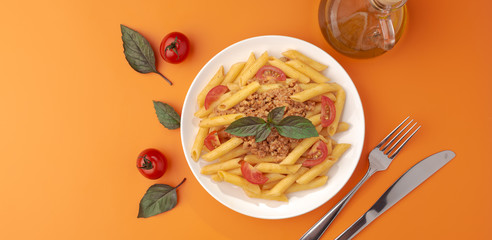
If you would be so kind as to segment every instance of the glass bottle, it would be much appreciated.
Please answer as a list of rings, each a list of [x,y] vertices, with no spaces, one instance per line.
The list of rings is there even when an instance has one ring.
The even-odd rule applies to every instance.
[[[321,0],[319,8],[319,22],[321,30],[325,38],[334,49],[348,56],[356,58],[368,58],[380,55],[391,49],[398,41],[402,35],[406,24],[407,10],[405,5],[406,0]]]

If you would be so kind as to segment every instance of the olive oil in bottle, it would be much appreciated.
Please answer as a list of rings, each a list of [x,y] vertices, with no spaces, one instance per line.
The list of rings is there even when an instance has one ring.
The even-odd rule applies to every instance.
[[[355,58],[368,58],[380,55],[391,49],[401,37],[405,28],[407,11],[405,4],[406,0],[322,0],[319,9],[319,22],[321,30],[325,38],[334,49],[348,56]]]

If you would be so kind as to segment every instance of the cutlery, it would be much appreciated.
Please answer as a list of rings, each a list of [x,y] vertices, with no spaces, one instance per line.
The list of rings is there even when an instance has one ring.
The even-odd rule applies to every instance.
[[[386,170],[392,161],[397,155],[403,147],[413,136],[420,128],[422,126],[418,126],[414,131],[415,123],[400,137],[400,136],[414,120],[406,121],[411,117],[407,117],[378,144],[369,154],[369,167],[365,175],[355,187],[339,202],[304,234],[299,240],[310,240],[319,239],[334,219],[364,182],[365,182],[375,173],[379,171]],[[406,139],[405,138],[413,129],[413,132]],[[401,128],[401,130],[393,136],[394,133]],[[405,139],[402,144],[398,145],[404,138]],[[406,124],[402,129],[401,127],[406,123]],[[391,138],[387,144],[386,142]]]
[[[370,223],[417,187],[456,156],[455,152],[447,150],[432,155],[417,163],[405,173],[390,187],[386,191],[367,212],[363,215],[353,224],[340,235],[335,240],[347,240],[351,239]]]

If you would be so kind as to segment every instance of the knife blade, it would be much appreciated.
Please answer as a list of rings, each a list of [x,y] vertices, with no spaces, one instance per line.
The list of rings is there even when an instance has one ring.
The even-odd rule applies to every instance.
[[[456,156],[454,152],[449,150],[445,150],[432,155],[422,160],[416,164],[406,172],[386,190],[384,194],[376,201],[374,205],[353,224],[334,240],[347,240],[351,239],[375,219],[387,210],[417,187]]]

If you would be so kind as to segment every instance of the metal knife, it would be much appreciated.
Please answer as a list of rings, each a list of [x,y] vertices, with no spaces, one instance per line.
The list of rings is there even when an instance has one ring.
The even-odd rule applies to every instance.
[[[452,151],[446,150],[432,155],[422,160],[416,164],[405,173],[390,187],[386,191],[367,212],[363,215],[353,224],[334,240],[347,240],[351,239],[375,219],[400,200],[446,164],[457,155]]]

